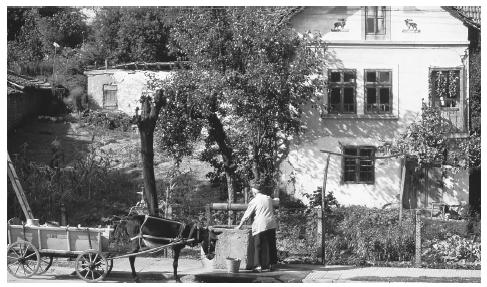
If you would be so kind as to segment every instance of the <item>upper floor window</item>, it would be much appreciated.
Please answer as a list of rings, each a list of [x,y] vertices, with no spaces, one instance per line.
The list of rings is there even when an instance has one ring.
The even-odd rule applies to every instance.
[[[374,159],[375,153],[375,147],[367,146],[345,146],[343,149],[344,158],[343,165],[343,183],[362,183],[373,184],[375,179],[375,163]]]
[[[386,39],[390,39],[390,7],[384,6],[366,6],[363,11],[363,16],[364,24],[363,22],[364,29],[365,39],[376,39],[381,40]]]
[[[366,33],[369,34],[385,34],[386,28],[385,22],[386,12],[386,6],[367,6],[365,11],[366,15]]]
[[[365,70],[364,76],[365,80],[365,113],[392,113],[392,70]]]
[[[356,113],[356,70],[329,70],[328,73],[329,90],[328,97],[328,113]]]
[[[436,107],[449,108],[453,107],[458,107],[460,99],[460,69],[439,68],[435,68],[430,70],[430,95],[432,102]]]

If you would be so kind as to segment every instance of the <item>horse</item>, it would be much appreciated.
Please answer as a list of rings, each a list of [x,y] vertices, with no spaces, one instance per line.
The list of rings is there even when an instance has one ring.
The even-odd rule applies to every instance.
[[[175,282],[181,282],[177,273],[179,255],[181,250],[187,245],[193,246],[200,243],[206,258],[213,259],[217,237],[221,232],[216,232],[207,228],[200,227],[194,223],[186,224],[171,220],[162,218],[143,215],[130,215],[124,220],[120,220],[120,222],[114,226],[114,237],[127,236],[130,238],[130,244],[131,248],[128,254],[136,253],[168,244],[177,243],[171,246],[173,253],[173,271]],[[136,282],[140,282],[134,267],[136,255],[128,256],[131,268],[133,280]]]

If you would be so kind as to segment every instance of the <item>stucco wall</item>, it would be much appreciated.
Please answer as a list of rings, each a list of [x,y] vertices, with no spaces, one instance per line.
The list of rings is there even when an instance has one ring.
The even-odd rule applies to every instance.
[[[99,108],[103,108],[103,85],[117,85],[117,110],[122,111],[130,115],[134,115],[136,107],[139,106],[139,99],[143,92],[147,89],[146,85],[148,78],[147,73],[155,74],[158,78],[165,79],[171,72],[163,71],[156,72],[148,71],[112,70],[93,70],[93,71],[84,72],[88,79],[88,86],[87,88],[88,96]]]
[[[293,25],[299,31],[320,31],[328,44],[327,55],[327,67],[332,68],[357,69],[357,86],[356,91],[357,115],[323,115],[310,108],[305,116],[307,130],[303,137],[294,141],[289,156],[281,166],[283,186],[287,192],[306,202],[304,194],[312,192],[323,185],[324,171],[326,156],[319,150],[326,150],[341,153],[341,145],[367,145],[380,146],[385,142],[389,142],[409,124],[419,116],[422,100],[428,101],[428,76],[430,67],[461,67],[467,78],[468,64],[463,58],[468,47],[467,28],[459,21],[438,7],[407,8],[405,12],[399,7],[392,7],[391,34],[390,40],[364,40],[362,26],[362,12],[359,7],[315,7],[306,9],[293,18]],[[345,184],[341,182],[342,166],[342,157],[331,155],[326,189],[333,192],[340,203],[380,207],[388,203],[397,202],[399,198],[401,169],[399,159],[384,159],[375,161],[375,184]],[[364,116],[364,69],[392,69],[393,113],[387,116]],[[451,203],[459,203],[468,199],[468,177],[466,172],[458,172],[445,180],[444,201]],[[330,32],[334,22],[341,18],[347,18],[346,32]],[[403,32],[405,28],[404,19],[413,19],[418,25],[419,33]],[[464,91],[469,91],[466,82],[461,84]],[[327,105],[327,95],[322,98],[322,105]],[[467,95],[463,92],[461,100]]]
[[[436,41],[447,42],[461,42],[466,41],[467,28],[463,25],[461,21],[453,17],[446,11],[440,7],[414,6],[393,6],[388,8],[390,11],[390,41],[419,41],[432,42]],[[320,32],[323,36],[325,40],[334,42],[349,41],[357,41],[364,40],[363,29],[363,11],[361,7],[357,6],[329,6],[327,7],[307,7],[292,19],[292,23],[294,28],[299,32]],[[417,24],[417,29],[421,32],[414,32],[408,31],[405,20],[410,19]],[[334,24],[344,18],[346,23],[342,32],[333,32]]]

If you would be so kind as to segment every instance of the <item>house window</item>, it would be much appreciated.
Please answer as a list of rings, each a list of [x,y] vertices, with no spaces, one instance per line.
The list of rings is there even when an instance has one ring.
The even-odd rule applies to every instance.
[[[365,17],[366,19],[365,24],[365,28],[366,34],[379,35],[384,35],[386,32],[386,6],[366,6],[365,9]]]
[[[103,85],[103,108],[110,109],[116,109],[117,107],[117,86],[115,85]]]
[[[374,159],[375,151],[375,147],[365,146],[346,146],[343,150],[344,157],[343,166],[343,183],[360,183],[373,184],[375,179],[375,163]]]
[[[458,107],[460,98],[460,69],[431,69],[429,81],[430,81],[430,96],[435,107],[439,107],[446,108],[453,108]]]
[[[328,73],[329,90],[328,95],[328,112],[331,113],[350,113],[348,114],[356,113],[356,70],[329,70]]]
[[[392,112],[392,70],[365,70],[365,113],[376,113],[383,114]]]

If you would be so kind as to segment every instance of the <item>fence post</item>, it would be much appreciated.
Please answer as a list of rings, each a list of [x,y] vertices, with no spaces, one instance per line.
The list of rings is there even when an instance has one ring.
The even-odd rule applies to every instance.
[[[415,267],[420,267],[421,265],[421,211],[418,209],[416,209],[415,226],[416,227],[415,232]]]
[[[321,190],[321,213],[322,219],[321,217],[322,229],[322,236],[321,240],[322,254],[321,253],[322,259],[322,264],[324,265],[326,264],[325,253],[325,206],[326,208],[325,201],[325,194],[326,190],[327,176],[330,158],[331,154],[327,154],[327,157],[325,165],[324,175],[323,186]]]
[[[61,204],[61,208],[60,206],[61,214],[61,224],[62,226],[66,226],[67,224],[67,217],[65,205],[62,202]]]
[[[211,213],[210,204],[206,204],[205,209],[205,214],[207,219],[207,223],[209,227],[210,226],[212,221],[211,218]]]

